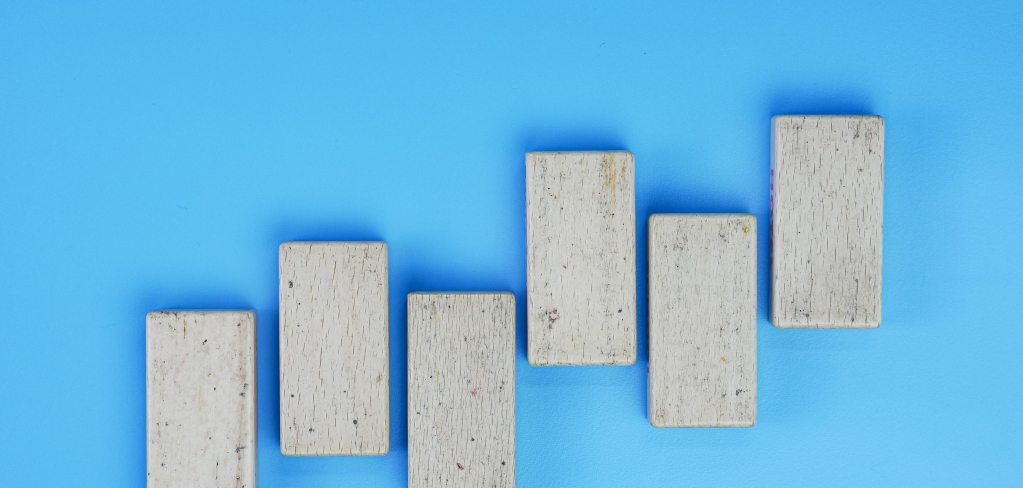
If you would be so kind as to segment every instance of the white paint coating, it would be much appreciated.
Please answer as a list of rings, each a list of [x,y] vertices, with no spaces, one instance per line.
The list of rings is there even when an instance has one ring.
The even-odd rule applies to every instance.
[[[146,336],[147,394],[147,487],[152,488],[256,488],[256,343],[255,314],[249,311],[188,311],[168,312],[158,311],[147,314]]]
[[[772,323],[779,328],[874,328],[880,326],[881,306],[883,218],[884,122],[879,116],[778,116],[772,120]]]
[[[281,452],[286,455],[385,455],[389,448],[388,264],[386,243],[376,242],[292,242],[280,245],[280,380]]]
[[[445,487],[515,487],[515,298],[511,293],[439,294],[413,293],[408,295],[408,455],[410,488]]]
[[[636,296],[634,166],[633,154],[626,152],[531,152],[526,157],[528,359],[531,365],[630,365],[636,361]]]
[[[703,215],[652,215],[649,220],[649,360],[648,397],[649,420],[656,427],[751,427],[756,421],[756,260],[756,218],[747,214],[707,214]]]

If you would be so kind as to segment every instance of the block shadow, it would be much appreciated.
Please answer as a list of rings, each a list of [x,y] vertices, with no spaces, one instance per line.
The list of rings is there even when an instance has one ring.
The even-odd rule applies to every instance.
[[[525,153],[533,151],[594,151],[627,150],[627,146],[619,130],[608,127],[591,127],[577,126],[553,128],[538,126],[524,129],[518,139],[518,146],[520,150],[519,161],[524,161]]]
[[[786,89],[776,91],[768,96],[764,108],[766,109],[765,118],[768,122],[773,115],[870,115],[874,114],[874,106],[869,95],[860,91],[848,89]],[[769,125],[765,125],[765,132],[769,138]]]

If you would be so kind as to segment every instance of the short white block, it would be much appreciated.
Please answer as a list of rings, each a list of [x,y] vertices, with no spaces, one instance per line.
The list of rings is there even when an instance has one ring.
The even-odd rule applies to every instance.
[[[191,311],[169,312],[158,311],[147,314],[146,337],[147,386],[147,487],[152,488],[196,487],[201,488],[254,488],[256,484],[256,325],[254,313],[249,311]]]
[[[756,218],[747,214],[707,214],[703,215],[652,215],[649,220],[649,356],[648,403],[650,423],[656,427],[751,427],[756,421],[756,286]]]
[[[880,326],[881,314],[884,154],[884,121],[879,116],[776,116],[772,121],[772,323],[779,328],[874,328]]]
[[[515,298],[511,293],[445,294],[414,293],[408,295],[408,483],[410,488],[431,487],[515,487]]]
[[[389,449],[389,367],[388,264],[386,243],[378,242],[291,242],[280,245],[280,380],[281,452],[286,455],[385,455]]]
[[[634,159],[630,152],[531,152],[526,155],[527,271],[528,358],[531,365],[630,365],[636,361],[636,299]]]

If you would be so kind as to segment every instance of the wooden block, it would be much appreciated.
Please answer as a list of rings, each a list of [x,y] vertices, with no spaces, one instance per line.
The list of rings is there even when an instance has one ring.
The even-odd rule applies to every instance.
[[[146,339],[147,392],[147,484],[148,488],[209,487],[254,488],[256,484],[256,315],[250,311],[158,311],[147,314]]]
[[[385,455],[389,449],[389,365],[388,264],[386,243],[376,242],[293,242],[280,245],[280,404],[281,452],[286,455]]]
[[[874,328],[880,326],[881,306],[883,214],[884,122],[879,116],[778,116],[772,122],[772,323],[779,328]]]
[[[751,427],[756,421],[756,341],[757,335],[756,286],[756,218],[747,214],[652,215],[649,220],[649,357],[648,402],[650,423],[656,427]]]
[[[636,298],[634,160],[630,152],[531,152],[526,157],[528,359],[531,365],[630,365],[636,361]]]
[[[515,487],[515,298],[511,293],[443,294],[413,293],[408,295],[408,423],[409,487]]]

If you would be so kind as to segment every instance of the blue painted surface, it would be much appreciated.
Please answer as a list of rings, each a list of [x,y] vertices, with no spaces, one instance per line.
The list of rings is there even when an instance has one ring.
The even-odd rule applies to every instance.
[[[786,1],[723,5],[427,2],[367,5],[131,2],[99,6],[4,1],[0,18],[0,486],[145,486],[144,314],[167,307],[252,307],[259,319],[259,478],[263,487],[405,486],[406,480],[406,293],[418,290],[512,290],[518,298],[517,467],[519,486],[1012,486],[1023,480],[1023,327],[1018,310],[1023,298],[1023,8],[1020,2],[834,2]],[[767,231],[760,232],[759,418],[752,429],[657,430],[646,420],[646,217],[653,212],[752,212],[766,231],[768,220],[769,118],[784,113],[878,113],[886,118],[884,313],[881,329],[868,331],[779,331],[767,323]],[[382,458],[285,458],[278,453],[277,245],[295,239],[384,239],[390,247],[392,449]],[[524,152],[555,149],[627,149],[636,153],[640,353],[635,367],[535,368],[525,362]]]

